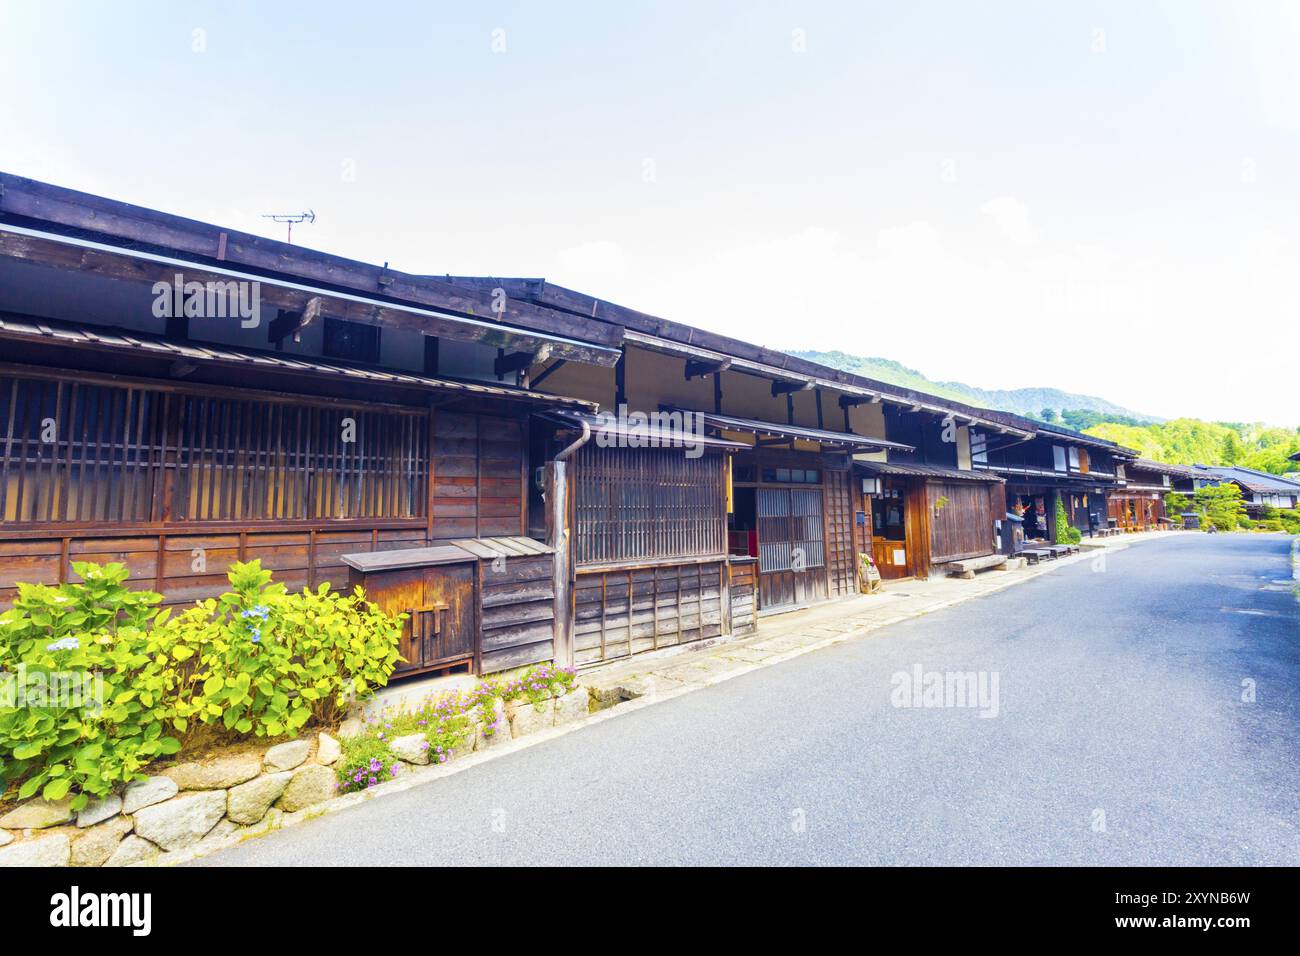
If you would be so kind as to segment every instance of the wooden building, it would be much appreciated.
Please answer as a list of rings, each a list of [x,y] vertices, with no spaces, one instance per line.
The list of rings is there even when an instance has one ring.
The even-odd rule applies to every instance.
[[[133,585],[159,590],[169,604],[220,594],[232,561],[258,559],[289,587],[349,584],[347,556],[525,536],[529,533],[530,449],[535,412],[592,409],[584,400],[522,389],[514,381],[520,355],[611,366],[620,358],[621,332],[606,325],[521,303],[495,311],[492,296],[10,176],[0,176],[0,605],[9,601],[18,582],[55,583],[69,578],[74,561],[122,562]],[[550,623],[512,619],[505,606],[551,578],[554,556],[545,552],[520,561],[455,563],[421,575],[421,595],[398,610],[449,605],[435,616],[446,632],[410,635],[403,649],[409,671],[467,665],[482,670],[554,658]],[[473,593],[442,601],[448,577],[468,579]]]
[[[1136,457],[1136,453],[1110,442],[1057,426],[1038,424],[1033,438],[1022,441],[1002,441],[981,434],[972,441],[972,461],[974,470],[997,474],[1005,479],[1006,512],[1023,517],[1025,539],[1055,541],[1057,536],[1057,502],[1061,502],[1068,523],[1085,535],[1109,524],[1108,495],[1120,487],[1119,466]]]
[[[579,516],[590,513],[582,503],[593,498],[602,522],[577,528],[574,649],[579,662],[605,660],[680,641],[675,622],[683,616],[701,628],[684,627],[684,639],[702,639],[755,627],[758,616],[858,594],[857,555],[885,548],[872,525],[873,499],[863,491],[867,466],[898,462],[918,467],[889,479],[931,500],[912,525],[918,547],[906,573],[925,577],[933,564],[994,551],[994,519],[1001,516],[1000,478],[971,471],[971,431],[1024,440],[1032,436],[1031,426],[1012,415],[981,410],[889,385],[615,305],[536,279],[452,278],[468,288],[505,288],[511,296],[623,327],[623,358],[612,370],[555,359],[529,371],[532,387],[591,400],[612,416],[622,407],[635,413],[684,415],[707,435],[734,446],[715,451],[722,468],[697,468],[696,508],[726,534],[722,552],[715,534],[680,546],[658,545],[650,556],[642,506],[654,487],[682,488],[670,472],[671,454],[658,466],[588,442],[572,459],[573,492]],[[689,616],[696,605],[695,572],[686,570],[687,591],[673,590],[677,568],[699,568],[703,617]],[[625,488],[630,470],[648,485],[637,494]],[[667,580],[668,594],[655,595]],[[594,533],[597,545],[583,543]]]
[[[1265,508],[1291,510],[1300,507],[1300,482],[1285,477],[1238,466],[1210,466],[1197,464],[1191,468],[1191,484],[1193,493],[1196,488],[1230,482],[1240,487],[1247,517],[1256,520],[1262,517]]]
[[[402,649],[409,674],[464,666],[480,674],[547,659],[584,665],[754,629],[764,614],[857,594],[857,555],[895,552],[865,481],[900,489],[915,511],[904,527],[904,572],[922,576],[947,559],[990,551],[1001,476],[976,468],[976,447],[1034,438],[1025,421],[891,386],[595,299],[539,280],[411,275],[0,173],[0,606],[18,583],[67,581],[74,560],[122,561],[136,586],[156,589],[173,605],[220,593],[232,561],[258,559],[289,587],[360,584],[384,607],[411,613]]]
[[[1128,532],[1156,530],[1182,524],[1179,517],[1166,515],[1164,496],[1174,490],[1174,480],[1189,475],[1191,469],[1145,459],[1135,458],[1116,465],[1121,485],[1108,493],[1108,516],[1110,525]]]
[[[998,548],[996,530],[1005,513],[1005,488],[1000,474],[974,470],[971,452],[973,438],[979,448],[990,433],[986,425],[960,425],[946,414],[891,407],[884,413],[888,437],[910,447],[905,450],[891,450],[885,461],[858,461],[855,465],[867,535],[875,565],[885,580],[942,573],[945,563],[993,554]],[[1001,419],[996,434],[1002,441],[1026,441],[1032,433],[1009,417]]]

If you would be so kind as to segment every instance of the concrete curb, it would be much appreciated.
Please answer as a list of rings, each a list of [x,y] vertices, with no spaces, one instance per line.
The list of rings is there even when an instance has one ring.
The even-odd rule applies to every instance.
[[[235,834],[228,838],[176,851],[159,864],[142,863],[137,865],[182,865],[276,831],[300,825],[310,820],[350,809],[371,800],[435,782],[472,769],[482,764],[558,738],[587,727],[623,716],[803,655],[861,638],[874,631],[1008,589],[1064,567],[1094,558],[1098,549],[1089,549],[1067,557],[1041,563],[1023,575],[967,595],[961,596],[860,626],[831,637],[769,656],[760,662],[739,665],[723,673],[645,694],[619,703],[562,726],[552,727],[488,750],[474,753],[442,765],[412,768],[400,779],[380,784],[372,789],[342,796],[296,813],[282,815],[274,824],[252,833]],[[1136,543],[1127,541],[1106,546],[1105,550],[1124,550]],[[1293,559],[1300,560],[1300,552],[1293,548]]]

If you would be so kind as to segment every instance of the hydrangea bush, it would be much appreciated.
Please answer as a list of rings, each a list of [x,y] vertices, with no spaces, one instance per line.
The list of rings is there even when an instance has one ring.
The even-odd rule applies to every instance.
[[[403,618],[389,617],[367,602],[359,588],[352,596],[332,593],[327,585],[291,594],[255,561],[231,566],[229,592],[176,615],[160,606],[159,594],[127,588],[128,570],[120,564],[75,563],[72,570],[83,580],[55,586],[20,584],[14,606],[0,617],[0,781],[0,796],[62,798],[72,793],[75,809],[144,774],[148,763],[204,736],[219,741],[295,734],[309,723],[330,724],[358,697],[385,683],[396,665]]]

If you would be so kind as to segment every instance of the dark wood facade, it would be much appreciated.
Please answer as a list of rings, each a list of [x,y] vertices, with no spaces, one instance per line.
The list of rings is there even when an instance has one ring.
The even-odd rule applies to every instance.
[[[878,482],[879,490],[871,494],[860,492],[859,512],[864,516],[864,540],[882,577],[887,580],[911,577],[925,578],[947,562],[991,554],[996,550],[995,535],[996,523],[1002,519],[1005,505],[1003,483],[989,476],[909,462],[891,463],[860,462],[854,467],[860,483],[863,477]]]

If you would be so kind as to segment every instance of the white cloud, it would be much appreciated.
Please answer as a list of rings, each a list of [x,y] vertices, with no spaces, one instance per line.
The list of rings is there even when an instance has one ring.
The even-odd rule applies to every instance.
[[[980,207],[981,211],[993,218],[1002,234],[1013,243],[1022,244],[1031,244],[1037,242],[1038,236],[1030,221],[1027,207],[1014,197],[1002,196],[986,202]]]
[[[1297,294],[1288,275],[1300,252],[1298,237],[1271,232],[1238,249],[1211,227],[1145,227],[1124,235],[1086,244],[1019,244],[993,251],[975,239],[965,242],[922,220],[880,229],[870,244],[856,248],[835,230],[812,225],[789,235],[732,246],[691,263],[665,268],[652,278],[634,273],[609,297],[656,314],[775,348],[839,350],[896,359],[939,380],[953,379],[988,388],[1043,386],[1093,394],[1150,414],[1289,423],[1300,421],[1300,401],[1294,396],[1288,349],[1247,349],[1240,359],[1229,359],[1222,346],[1236,349],[1240,332],[1250,327],[1264,340],[1284,341],[1296,325]]]

